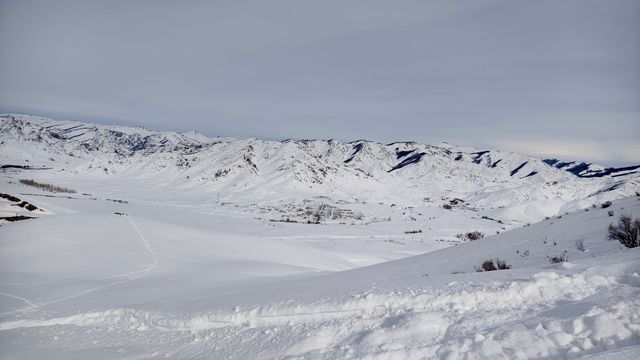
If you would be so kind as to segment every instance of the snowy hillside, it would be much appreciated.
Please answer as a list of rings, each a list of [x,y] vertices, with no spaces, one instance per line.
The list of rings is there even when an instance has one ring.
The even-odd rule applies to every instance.
[[[383,144],[362,140],[347,143],[334,140],[263,141],[252,139],[209,138],[194,132],[187,133],[155,132],[143,129],[100,125],[69,121],[58,121],[25,115],[3,115],[0,119],[0,165],[10,168],[20,167],[34,169],[29,176],[64,184],[73,176],[74,183],[113,181],[139,184],[138,197],[154,198],[159,190],[169,195],[173,191],[196,193],[207,201],[215,200],[236,205],[251,213],[270,213],[271,219],[303,222],[328,221],[347,222],[395,217],[395,206],[404,207],[403,216],[419,219],[422,212],[410,210],[421,207],[432,209],[450,205],[458,212],[468,211],[465,217],[483,217],[499,220],[510,226],[518,226],[564,212],[635,194],[640,186],[640,166],[616,169],[589,164],[538,158],[494,150],[479,150],[444,144],[436,146],[408,142]],[[501,230],[502,226],[494,226],[491,230]]]
[[[31,214],[39,218],[0,225],[0,359],[150,359],[161,358],[184,359],[293,359],[368,359],[487,359],[574,358],[633,359],[640,350],[640,252],[606,239],[606,227],[622,213],[640,217],[640,200],[635,196],[615,201],[609,207],[590,207],[524,227],[455,246],[404,232],[410,224],[422,224],[412,220],[362,224],[305,224],[267,221],[237,208],[204,204],[195,198],[163,201],[164,193],[156,193],[158,200],[136,200],[136,184],[97,185],[92,194],[50,192],[12,180],[33,170],[3,173],[2,192],[20,198],[16,201],[1,197],[2,208]],[[477,273],[483,261],[503,259],[512,269]],[[471,226],[459,218],[448,226],[459,230]],[[43,210],[30,210],[13,205],[23,200]],[[549,258],[564,257],[568,262],[552,264]],[[395,257],[404,259],[362,267]],[[429,252],[423,255],[405,257],[413,252]],[[82,179],[76,186],[89,184]]]

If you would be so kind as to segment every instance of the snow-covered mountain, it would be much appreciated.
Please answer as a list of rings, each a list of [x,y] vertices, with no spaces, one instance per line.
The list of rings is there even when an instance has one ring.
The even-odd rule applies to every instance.
[[[431,145],[408,142],[385,144],[364,140],[349,142],[334,140],[302,140],[268,141],[253,139],[209,138],[196,132],[183,133],[150,131],[140,128],[101,125],[72,121],[59,121],[27,115],[9,114],[0,116],[0,166],[44,169],[37,174],[58,178],[103,179],[108,178],[120,181],[148,181],[148,186],[193,190],[203,194],[220,194],[225,201],[243,204],[297,204],[306,200],[322,198],[322,203],[333,204],[375,203],[386,207],[394,205],[439,207],[448,205],[488,211],[489,215],[533,221],[555,214],[631,195],[640,189],[640,165],[622,168],[607,168],[592,164],[545,159],[497,150],[482,150],[445,144]]]
[[[272,141],[221,138],[53,120],[23,115],[0,116],[0,358],[104,359],[159,358],[194,359],[229,358],[288,359],[425,359],[563,358],[636,359],[640,334],[639,251],[607,239],[607,228],[624,214],[636,220],[640,212],[638,167],[615,169],[496,151],[482,151],[445,144],[434,146],[409,142],[385,144],[361,140],[349,143],[334,140]],[[503,264],[503,271],[479,271],[487,263]]]

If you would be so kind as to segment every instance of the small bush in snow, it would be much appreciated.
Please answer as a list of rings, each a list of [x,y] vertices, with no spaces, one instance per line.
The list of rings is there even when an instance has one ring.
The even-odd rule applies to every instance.
[[[511,265],[507,264],[505,260],[496,259],[495,264],[493,259],[488,259],[490,260],[485,260],[481,265],[480,267],[476,267],[476,271],[480,272],[485,271],[491,271],[509,269],[511,268]]]
[[[444,204],[441,206],[445,209],[450,210],[452,209],[452,206],[448,204]]]
[[[601,208],[604,208],[602,209],[610,207],[612,204],[612,202],[610,201],[606,201],[607,202],[603,202],[601,205]]]
[[[568,261],[568,255],[566,250],[559,255],[554,256],[550,256],[552,257],[547,256],[548,259],[551,264],[566,262]]]
[[[586,251],[585,244],[584,246],[583,240],[577,240],[576,243],[576,247],[579,251],[584,252]]]
[[[416,230],[412,230],[403,232],[406,234],[415,234],[422,233],[422,230],[420,229]]]
[[[480,232],[476,231],[473,232],[463,233],[462,233],[454,235],[454,237],[455,237],[462,240],[465,239],[471,241],[477,240],[483,238],[484,234]]]
[[[484,236],[484,234],[480,232],[476,231],[472,232],[470,232],[466,234],[466,238],[471,241],[477,240],[483,238]]]
[[[507,264],[506,261],[498,259],[496,259],[496,265],[499,270],[510,269],[511,267],[511,265]]]
[[[492,259],[488,260],[487,260],[482,263],[481,268],[484,271],[493,271],[497,270]]]
[[[634,248],[640,246],[640,219],[632,220],[631,216],[627,215],[620,215],[617,225],[610,224],[608,228],[608,236],[610,240],[618,240],[620,243],[629,248]]]
[[[612,217],[613,215],[614,217],[614,212],[615,211],[612,210],[608,211],[608,216]]]

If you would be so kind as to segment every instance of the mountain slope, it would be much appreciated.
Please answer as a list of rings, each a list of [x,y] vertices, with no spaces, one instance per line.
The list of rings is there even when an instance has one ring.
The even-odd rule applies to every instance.
[[[138,128],[97,125],[71,121],[58,121],[25,115],[2,115],[0,119],[0,164],[47,169],[36,174],[42,177],[65,181],[69,175],[83,179],[117,179],[121,181],[147,181],[147,185],[167,189],[178,187],[183,191],[191,190],[213,197],[220,193],[225,200],[243,204],[259,203],[279,206],[283,203],[295,204],[321,196],[327,197],[322,201],[336,207],[341,203],[377,203],[385,206],[396,205],[438,207],[461,198],[465,208],[488,211],[483,215],[527,222],[539,220],[547,216],[634,194],[640,187],[639,166],[617,169],[582,163],[568,163],[493,150],[482,151],[445,144],[436,146],[407,142],[383,144],[362,140],[347,143],[335,140],[264,141],[253,139],[208,138],[193,132],[188,133],[156,132]]]

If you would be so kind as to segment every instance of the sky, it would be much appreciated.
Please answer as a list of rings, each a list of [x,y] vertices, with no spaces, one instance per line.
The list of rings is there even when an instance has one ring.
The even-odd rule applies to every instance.
[[[0,0],[0,111],[28,113],[63,119],[137,125],[160,130],[198,131],[211,136],[254,137],[264,139],[313,138],[350,140],[367,139],[383,142],[410,140],[434,144],[440,142],[619,165],[640,162],[640,0],[552,0],[518,1],[491,0],[339,1],[272,0],[268,1],[58,0]]]

